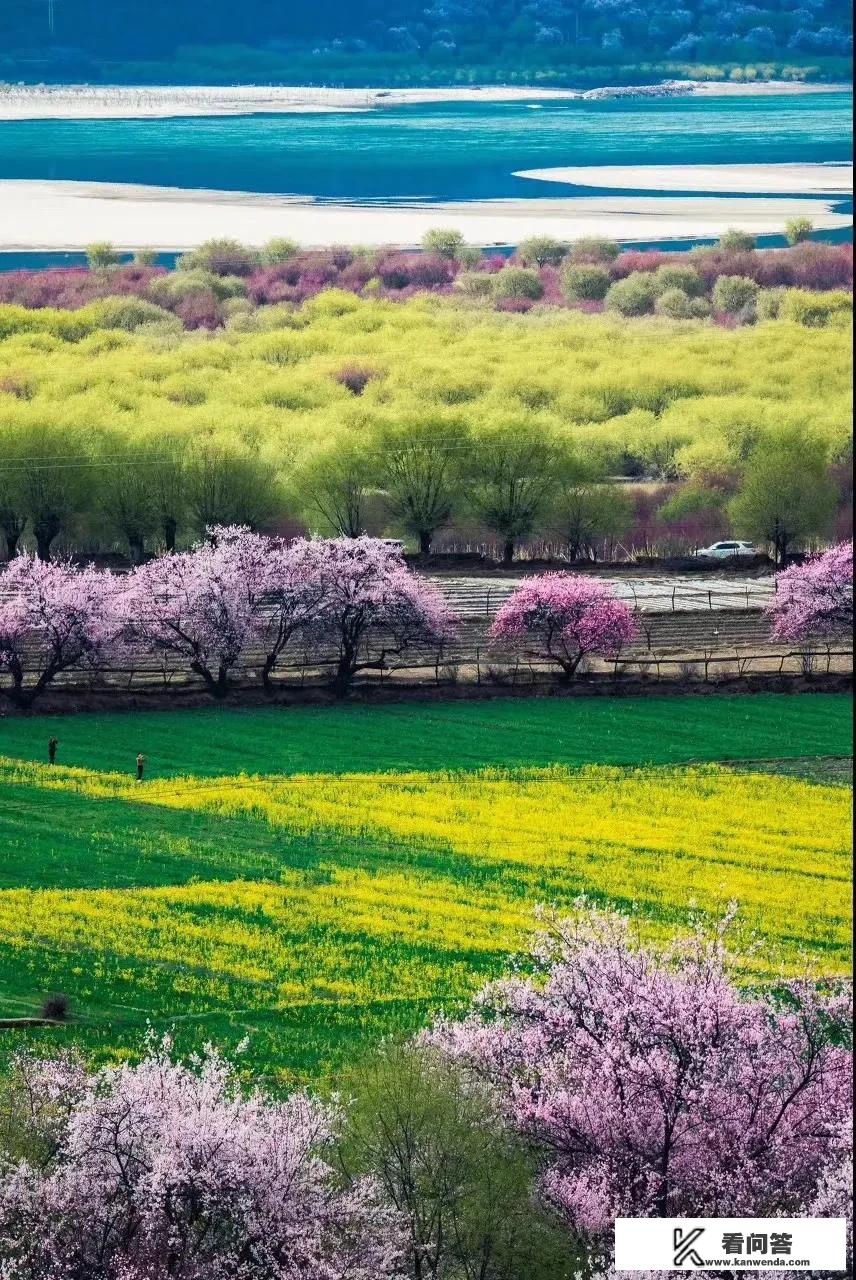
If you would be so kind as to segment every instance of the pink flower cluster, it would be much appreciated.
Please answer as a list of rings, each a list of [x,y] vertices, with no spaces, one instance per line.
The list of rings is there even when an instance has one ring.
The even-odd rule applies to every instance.
[[[13,1078],[21,1096],[21,1120],[30,1150],[43,1154],[0,1171],[0,1272],[5,1280],[282,1280],[383,1280],[399,1275],[400,1239],[396,1217],[380,1201],[376,1187],[365,1178],[340,1188],[325,1157],[338,1121],[336,1110],[300,1092],[281,1102],[241,1093],[233,1071],[213,1050],[188,1065],[175,1064],[164,1041],[138,1065],[106,1068],[90,1078],[72,1061],[40,1062],[23,1058],[14,1063]]]
[[[810,637],[848,635],[853,629],[853,545],[849,542],[839,544],[799,565],[792,565],[776,576],[776,597],[768,609],[774,636],[782,640],[798,642]]]
[[[567,679],[572,678],[583,658],[589,653],[615,657],[623,647],[635,638],[637,631],[632,612],[627,605],[617,599],[608,584],[586,576],[557,572],[525,580],[499,609],[491,629],[491,637],[495,640],[521,641],[534,656],[558,663]]]
[[[429,1040],[498,1088],[510,1121],[542,1151],[542,1192],[576,1231],[605,1248],[616,1216],[739,1216],[807,1212],[842,1160],[841,1136],[850,1118],[852,1052],[848,1046],[849,999],[842,991],[824,995],[810,982],[784,984],[776,994],[749,994],[736,989],[725,970],[725,925],[712,936],[699,932],[658,954],[631,936],[628,920],[591,910],[581,901],[576,920],[556,922],[535,951],[541,977],[500,982],[482,993],[480,1008],[463,1023],[438,1023]]]
[[[250,644],[262,649],[261,675],[266,684],[288,644],[298,635],[332,658],[334,692],[344,696],[359,670],[384,667],[389,657],[417,643],[440,643],[454,632],[454,619],[436,588],[409,572],[398,549],[373,538],[281,541],[235,527],[210,529],[210,540],[184,553],[171,553],[139,566],[124,578],[65,562],[45,562],[25,554],[11,561],[0,581],[0,671],[11,675],[10,697],[20,706],[28,706],[60,672],[86,665],[94,671],[118,654],[148,653],[183,662],[202,679],[211,694],[221,698],[228,690],[230,678]]]

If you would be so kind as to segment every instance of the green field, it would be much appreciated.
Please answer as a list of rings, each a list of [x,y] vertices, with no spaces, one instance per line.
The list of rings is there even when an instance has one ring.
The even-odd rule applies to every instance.
[[[363,707],[157,712],[0,720],[0,1017],[31,1016],[49,991],[67,992],[75,1017],[65,1028],[11,1033],[6,1043],[78,1041],[97,1058],[136,1052],[147,1029],[174,1030],[180,1049],[212,1039],[232,1048],[248,1034],[247,1066],[276,1080],[319,1076],[387,1030],[411,1030],[439,1007],[455,1008],[526,943],[537,903],[568,909],[578,894],[639,911],[652,935],[682,928],[695,907],[714,916],[736,897],[745,928],[767,939],[758,976],[787,971],[841,972],[849,963],[849,796],[840,759],[851,754],[850,700],[842,695],[508,700]],[[145,782],[132,780],[136,752],[148,757]],[[47,738],[59,738],[58,765],[45,765]]]

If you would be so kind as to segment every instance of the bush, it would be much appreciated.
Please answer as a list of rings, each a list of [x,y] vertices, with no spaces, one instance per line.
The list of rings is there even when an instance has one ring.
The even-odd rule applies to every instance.
[[[573,262],[596,262],[609,263],[617,259],[621,251],[618,243],[609,240],[598,238],[583,238],[573,243],[571,247],[569,256]]]
[[[156,265],[158,255],[156,249],[144,248],[136,251],[133,256],[133,264],[137,266],[150,267]]]
[[[470,297],[487,297],[492,296],[494,289],[494,276],[488,272],[467,271],[459,274],[455,281],[455,288],[462,293]]]
[[[756,312],[758,319],[763,320],[779,318],[782,301],[787,290],[780,288],[761,289],[756,300]]]
[[[828,324],[832,316],[845,315],[852,312],[852,295],[843,291],[832,291],[820,294],[795,289],[785,291],[782,296],[779,314],[781,318],[797,322],[807,327],[822,327]]]
[[[40,1016],[45,1019],[55,1021],[65,1021],[69,1015],[70,1003],[68,996],[62,993],[53,993],[46,998],[41,1005]]]
[[[246,276],[251,274],[258,264],[259,256],[255,250],[227,237],[205,241],[199,247],[184,255],[179,260],[178,265],[181,270],[200,270],[221,276]]]
[[[652,274],[636,272],[612,284],[606,295],[605,302],[606,308],[626,316],[637,316],[647,314],[653,310],[658,291],[656,281]]]
[[[655,279],[659,288],[664,292],[677,289],[690,297],[699,297],[705,293],[705,283],[696,270],[689,266],[669,263],[659,266],[655,273]]]
[[[521,242],[518,248],[517,255],[521,263],[525,265],[533,265],[539,268],[548,265],[557,266],[568,253],[570,246],[565,242],[560,241],[548,236],[535,236]]]
[[[754,280],[743,276],[719,276],[713,290],[712,299],[714,310],[730,315],[738,316],[746,312],[747,308],[754,308],[760,289]]]
[[[165,320],[175,323],[168,311],[141,297],[106,297],[88,306],[87,313],[91,315],[95,324],[100,328],[132,331],[145,324],[161,322]]]
[[[543,297],[544,287],[539,272],[530,268],[509,266],[492,277],[494,297],[498,300],[523,300],[536,301]]]
[[[273,238],[263,246],[260,255],[262,265],[270,267],[278,265],[294,257],[299,252],[300,247],[294,240],[286,238]]]
[[[605,298],[610,288],[610,276],[605,267],[592,263],[568,263],[562,273],[561,281],[564,293],[570,301],[599,301]]]
[[[693,317],[692,299],[680,288],[671,288],[660,294],[655,303],[655,313],[674,319],[688,319]]]
[[[730,227],[720,238],[717,243],[717,248],[724,251],[750,252],[756,248],[756,238],[749,233]]]
[[[796,217],[785,223],[785,234],[789,245],[793,246],[804,241],[808,240],[814,229],[814,225],[810,219],[803,217]]]
[[[110,267],[118,264],[121,259],[120,254],[110,242],[96,242],[89,245],[85,250],[89,267],[93,271]]]
[[[422,247],[427,252],[451,260],[455,260],[465,245],[464,235],[456,229],[444,228],[434,228],[425,233],[422,239]]]

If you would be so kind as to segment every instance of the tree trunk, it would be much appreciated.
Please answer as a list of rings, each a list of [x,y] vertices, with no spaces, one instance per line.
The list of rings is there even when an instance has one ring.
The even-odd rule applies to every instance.
[[[129,553],[129,557],[133,565],[138,565],[142,563],[144,555],[144,538],[140,535],[128,535]]]
[[[8,560],[11,560],[15,558],[20,537],[20,532],[11,532],[7,529],[5,536]]]
[[[168,553],[175,551],[177,530],[177,520],[171,517],[165,517],[163,521],[163,532],[165,547]]]
[[[511,565],[514,558],[515,545],[514,540],[509,539],[505,541],[503,548],[502,565]]]
[[[427,557],[430,553],[432,538],[432,531],[422,530],[419,533],[419,539],[420,555]]]
[[[48,562],[51,557],[51,544],[60,531],[60,522],[56,519],[49,516],[35,524],[33,531],[36,539],[38,558]]]

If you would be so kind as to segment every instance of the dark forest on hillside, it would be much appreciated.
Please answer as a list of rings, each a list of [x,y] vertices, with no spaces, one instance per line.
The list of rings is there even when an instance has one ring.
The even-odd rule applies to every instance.
[[[846,0],[637,0],[426,0],[329,0],[323,5],[302,5],[282,0],[92,0],[6,0],[0,8],[0,77],[98,79],[110,68],[134,67],[145,80],[169,63],[184,66],[190,80],[207,70],[211,77],[226,80],[252,75],[261,80],[313,78],[348,81],[351,67],[392,71],[391,81],[473,79],[492,68],[514,78],[554,81],[563,68],[573,80],[573,69],[616,70],[611,79],[619,84],[633,68],[655,79],[657,70],[723,63],[752,69],[748,78],[802,69],[814,77],[841,73],[853,44],[850,7]]]

